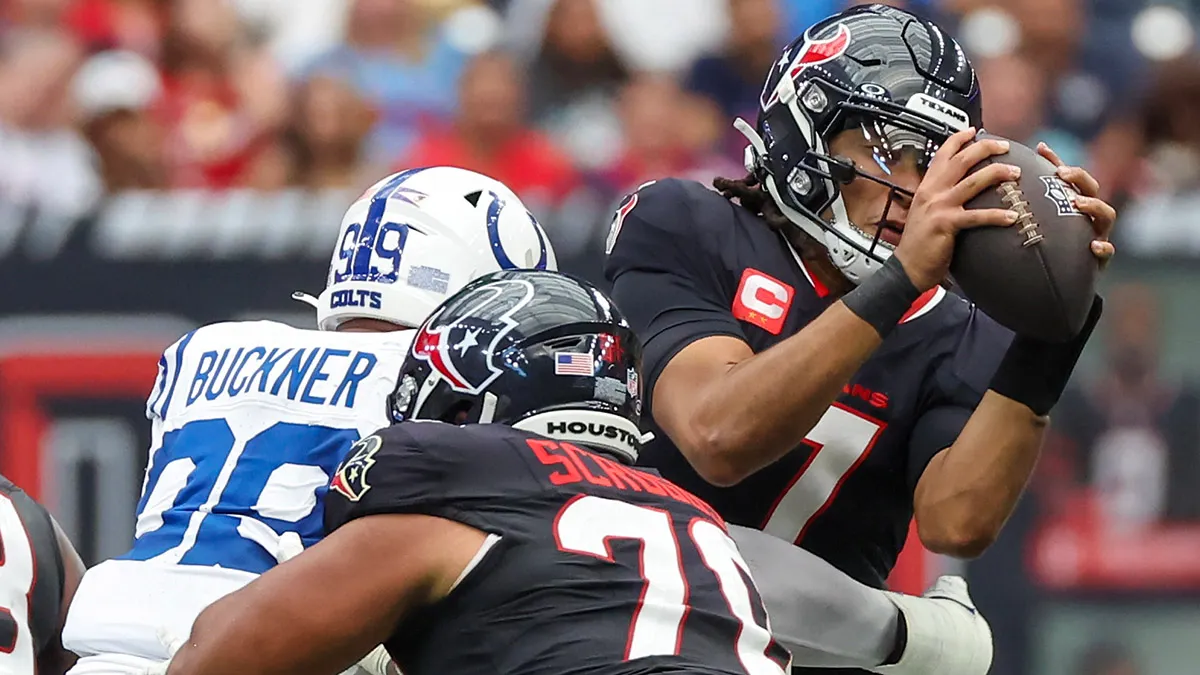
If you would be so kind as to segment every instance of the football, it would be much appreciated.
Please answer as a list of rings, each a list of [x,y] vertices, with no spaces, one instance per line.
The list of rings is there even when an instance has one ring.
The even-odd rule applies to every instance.
[[[1064,342],[1077,335],[1086,321],[1096,290],[1099,266],[1089,247],[1094,236],[1090,218],[1076,209],[1072,201],[1077,191],[1056,175],[1055,166],[1033,149],[1011,140],[1009,153],[992,156],[972,169],[971,174],[992,163],[1012,164],[1021,168],[1020,178],[985,191],[966,204],[966,209],[1010,209],[1018,212],[1021,218],[1011,227],[980,227],[959,232],[950,268],[951,275],[966,297],[999,323],[1020,334],[1051,342]],[[983,133],[979,139],[1000,137]]]

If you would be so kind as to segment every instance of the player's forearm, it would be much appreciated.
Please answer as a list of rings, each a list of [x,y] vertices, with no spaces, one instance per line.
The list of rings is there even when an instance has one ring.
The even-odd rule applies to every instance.
[[[245,675],[317,675],[340,672],[355,661],[354,653],[366,653],[367,648],[346,647],[340,636],[330,634],[329,626],[320,619],[322,612],[300,611],[284,597],[269,599],[248,587],[218,601],[199,615],[185,644],[172,659],[168,675],[223,675],[230,672]]]
[[[914,505],[920,538],[927,548],[937,553],[966,558],[977,557],[993,542],[1015,507],[1034,469],[1041,447],[1048,418],[1036,415],[1026,406],[989,390],[951,447],[935,456],[921,477],[914,495]]]
[[[443,595],[464,564],[453,570],[437,563],[451,555],[454,542],[438,529],[459,533],[455,528],[436,528],[446,521],[426,516],[385,514],[352,520],[300,555],[272,569],[243,588],[222,598],[199,614],[185,647],[175,655],[167,675],[268,675],[328,674],[342,672],[386,640],[405,611]]]
[[[869,325],[840,303],[836,303],[797,334],[778,345],[738,363],[709,388],[709,392],[692,412],[688,425],[692,439],[688,457],[706,479],[717,485],[731,485],[778,460],[800,443],[836,398],[850,378],[881,343],[880,335]]]
[[[237,635],[237,622],[226,622],[222,617],[221,600],[203,611],[198,617],[186,642],[173,657],[167,675],[203,675],[207,673],[241,672],[252,673],[266,673],[270,665],[262,661],[263,652],[258,649],[252,635]]]

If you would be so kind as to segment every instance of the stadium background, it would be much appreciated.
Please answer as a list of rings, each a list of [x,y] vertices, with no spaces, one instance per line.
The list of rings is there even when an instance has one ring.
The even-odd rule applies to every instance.
[[[761,76],[786,38],[847,3],[837,0],[0,0],[0,470],[45,499],[91,563],[125,550],[149,436],[141,414],[159,350],[193,326],[215,320],[266,317],[310,326],[310,311],[289,299],[292,290],[320,291],[341,212],[364,187],[396,168],[446,162],[489,173],[511,185],[543,221],[566,269],[598,280],[607,225],[620,194],[652,177],[738,175],[741,148],[728,124],[734,115],[752,116]],[[1200,265],[1200,58],[1193,40],[1198,0],[913,0],[893,2],[939,17],[960,36],[981,74],[988,130],[1019,140],[1047,140],[1068,162],[1088,165],[1122,213],[1116,235],[1120,253],[1105,281],[1109,309],[1055,421],[1036,479],[999,543],[970,565],[935,558],[910,545],[895,582],[911,592],[939,570],[965,569],[997,635],[997,675],[1184,675],[1200,669],[1200,363]]]

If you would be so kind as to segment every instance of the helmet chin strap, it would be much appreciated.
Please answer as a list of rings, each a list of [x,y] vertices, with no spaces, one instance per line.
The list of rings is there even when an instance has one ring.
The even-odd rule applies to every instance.
[[[319,303],[317,298],[303,291],[294,291],[291,296],[292,299],[310,305],[315,309],[319,309]]]

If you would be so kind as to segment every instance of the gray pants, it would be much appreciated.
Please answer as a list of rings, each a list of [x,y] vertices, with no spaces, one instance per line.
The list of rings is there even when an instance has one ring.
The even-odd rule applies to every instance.
[[[728,524],[729,531],[750,568],[751,574],[769,612],[772,632],[792,653],[794,666],[821,667],[872,667],[880,665],[894,649],[899,609],[882,592],[855,581],[818,557],[785,541],[756,530]]]

